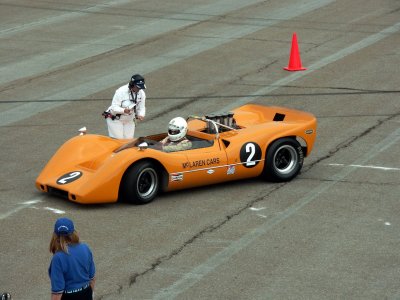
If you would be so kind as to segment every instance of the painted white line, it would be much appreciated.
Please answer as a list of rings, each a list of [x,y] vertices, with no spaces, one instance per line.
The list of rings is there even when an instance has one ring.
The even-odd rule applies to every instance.
[[[42,200],[40,199],[27,201],[25,202],[19,203],[20,205],[14,209],[4,213],[0,214],[0,220],[2,220],[26,208],[28,208],[32,206],[37,203],[42,202]]]
[[[15,208],[7,212],[0,214],[0,220],[2,220],[11,216],[26,208],[35,209],[42,209],[35,206],[34,205],[38,203],[42,202],[42,198],[40,199],[36,199],[27,201],[20,203],[19,203],[18,207]],[[67,213],[65,211],[54,208],[48,207],[44,207],[43,210],[47,210],[52,212],[56,214],[63,214]]]
[[[348,165],[340,164],[336,164],[332,163],[334,164],[327,164],[330,166],[339,166],[348,167],[361,168],[365,168],[376,169],[386,171],[400,171],[400,168],[390,167],[375,166],[371,165],[358,165],[352,164]]]
[[[228,24],[220,24],[211,34],[217,38],[211,39],[206,39],[202,38],[194,39],[189,39],[177,49],[154,57],[141,60],[137,58],[138,63],[123,68],[118,71],[95,77],[72,87],[46,97],[42,100],[50,100],[55,102],[26,103],[0,112],[0,126],[5,126],[25,119],[48,110],[59,107],[69,102],[68,99],[81,99],[91,94],[95,91],[102,90],[106,87],[113,86],[125,81],[127,74],[130,74],[132,70],[140,70],[144,74],[152,72],[179,62],[188,58],[209,50],[258,31],[262,28],[266,28],[277,24],[281,22],[309,12],[324,6],[333,2],[333,0],[310,0],[305,3],[294,3],[293,6],[288,6],[279,10],[274,10],[265,15],[266,22],[261,28],[258,24],[252,25],[233,26]],[[238,8],[249,5],[249,1],[237,1],[228,0],[226,1],[220,1],[215,4],[219,11],[223,11],[224,4],[225,6]],[[211,4],[204,12],[212,15],[216,14],[210,9],[215,7]],[[165,108],[160,107],[160,111],[153,111],[154,115],[160,112]],[[252,98],[246,98],[246,103],[254,99]],[[252,3],[256,3],[261,2],[253,0]],[[23,70],[27,69],[26,64]]]
[[[386,221],[385,223],[382,219],[379,219],[377,220],[384,223],[384,225],[388,226],[393,225],[391,223]]]
[[[48,26],[57,23],[65,21],[70,21],[75,18],[82,17],[90,13],[97,12],[101,12],[113,6],[121,5],[132,2],[132,0],[115,0],[110,2],[106,4],[99,4],[92,6],[86,7],[88,8],[79,9],[79,11],[74,11],[65,13],[58,15],[54,15],[50,17],[40,19],[39,21],[36,21],[0,30],[0,38],[3,38],[13,34],[35,29],[39,27]]]
[[[159,291],[154,295],[153,299],[173,299],[183,292],[187,290],[198,282],[204,277],[226,262],[237,253],[241,251],[255,241],[268,232],[272,228],[296,213],[308,204],[317,198],[332,187],[338,182],[342,180],[356,170],[355,168],[343,168],[341,171],[333,176],[334,180],[329,182],[323,182],[291,206],[274,217],[268,220],[262,225],[249,232],[233,242],[228,246],[209,258],[203,263],[193,268],[190,272],[186,273],[179,279],[169,286]],[[355,165],[362,165],[380,153],[385,149],[400,141],[400,127],[372,148],[353,163]]]
[[[263,210],[266,208],[264,207],[257,208],[255,207],[250,207],[249,209],[253,211],[258,211]]]
[[[57,209],[49,207],[44,207],[44,210],[48,210],[54,212],[56,214],[65,214],[65,211],[64,211]]]
[[[242,8],[249,5],[258,4],[260,0],[243,1],[237,0],[220,0],[204,5],[197,5],[187,10],[177,14],[165,16],[161,18],[137,17],[137,25],[128,27],[123,30],[115,31],[98,39],[85,40],[85,42],[66,47],[50,52],[41,53],[37,55],[9,64],[0,67],[0,73],[8,72],[4,79],[0,79],[0,84],[36,74],[54,69],[86,58],[104,53],[130,44],[134,41],[139,44],[148,39],[201,22],[211,19],[220,14],[222,15]],[[85,17],[89,10],[99,9],[95,6],[94,8],[84,10],[84,12],[74,12],[59,16],[48,18],[45,24],[41,21],[33,23],[38,26],[50,23],[67,21],[72,18]],[[123,4],[128,1],[123,0],[107,6],[102,5],[101,10],[106,7]],[[30,28],[23,25],[23,29]],[[12,70],[11,75],[7,70]],[[132,69],[138,69],[133,66]]]
[[[383,39],[393,34],[397,33],[400,29],[400,22],[394,25],[387,28],[377,33],[367,37],[360,41],[348,47],[338,51],[334,54],[322,59],[309,66],[307,70],[299,72],[295,72],[288,76],[279,80],[267,87],[256,91],[249,96],[238,100],[233,102],[218,112],[229,111],[239,106],[246,104],[254,99],[254,97],[261,94],[265,95],[287,84],[307,75],[312,72],[317,70],[343,58],[373,44],[378,42]]]

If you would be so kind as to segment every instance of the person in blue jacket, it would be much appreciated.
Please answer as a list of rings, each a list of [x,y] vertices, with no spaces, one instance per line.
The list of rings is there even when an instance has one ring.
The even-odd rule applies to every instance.
[[[92,300],[95,282],[95,266],[91,250],[88,245],[79,241],[79,237],[74,227],[73,221],[67,218],[59,218],[55,223],[54,228],[54,232],[50,242],[49,250],[53,255],[48,271],[51,283],[51,300]]]

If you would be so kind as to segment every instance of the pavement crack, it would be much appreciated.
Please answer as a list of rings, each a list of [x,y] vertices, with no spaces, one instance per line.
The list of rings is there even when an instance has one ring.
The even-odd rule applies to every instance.
[[[170,260],[181,253],[187,247],[192,244],[206,234],[217,230],[223,226],[228,222],[235,217],[239,215],[244,211],[251,207],[256,203],[263,200],[268,197],[277,190],[281,188],[287,184],[286,182],[275,185],[273,189],[262,195],[253,199],[242,206],[238,208],[218,221],[204,228],[196,234],[187,240],[179,247],[171,251],[169,254],[158,257],[151,265],[151,266],[142,272],[132,274],[129,278],[129,284],[125,287],[120,285],[118,289],[114,292],[106,295],[101,295],[98,299],[103,299],[108,296],[116,294],[121,294],[124,289],[130,288],[135,285],[138,279],[153,271],[156,271],[156,268],[161,265],[161,264]]]
[[[96,299],[101,300],[106,298],[104,297],[106,297],[116,294],[120,294],[122,292],[123,288],[121,285],[118,285],[117,291],[115,292],[111,292],[106,294],[100,295],[98,298],[96,294]]]
[[[162,264],[172,259],[186,249],[190,245],[205,235],[219,229],[232,219],[251,207],[256,203],[265,199],[275,192],[288,184],[288,182],[282,182],[284,183],[279,183],[273,186],[273,188],[266,193],[252,199],[242,206],[233,211],[214,223],[204,228],[188,239],[180,246],[172,250],[169,254],[158,257],[147,269],[139,273],[133,273],[129,278],[129,284],[125,287],[120,285],[118,289],[113,293],[101,296],[99,299],[104,299],[104,297],[115,294],[121,294],[124,289],[128,289],[135,285],[138,279],[151,272],[156,271],[156,268]],[[365,136],[386,122],[398,116],[400,113],[397,114],[378,121],[374,126],[368,128],[359,134],[341,143],[327,154],[308,165],[303,168],[303,173],[306,173],[311,170],[314,166],[331,157],[340,151],[350,146],[356,141]],[[168,111],[160,113],[157,117],[167,113],[176,109],[176,106]],[[181,108],[189,104],[188,101],[179,105]],[[199,98],[195,97],[190,102],[196,101]],[[152,117],[156,119],[156,116]]]

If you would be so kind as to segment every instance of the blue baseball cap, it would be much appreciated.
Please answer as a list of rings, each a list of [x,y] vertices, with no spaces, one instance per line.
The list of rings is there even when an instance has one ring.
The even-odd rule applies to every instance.
[[[74,230],[74,226],[73,221],[67,218],[59,218],[56,222],[54,226],[54,233],[57,235],[68,235],[73,233],[75,229]]]

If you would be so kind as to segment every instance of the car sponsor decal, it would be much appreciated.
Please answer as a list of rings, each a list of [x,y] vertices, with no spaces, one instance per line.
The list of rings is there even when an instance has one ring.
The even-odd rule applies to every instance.
[[[229,165],[227,171],[227,175],[231,175],[235,174],[235,165]]]
[[[61,185],[67,184],[72,182],[78,179],[82,176],[82,172],[78,171],[74,171],[63,175],[59,178],[58,178],[56,182]]]
[[[183,173],[172,173],[170,178],[171,180],[171,182],[176,181],[183,181]]]
[[[207,172],[207,174],[211,174],[210,175],[214,173],[215,171],[213,169],[209,169]]]
[[[247,168],[252,168],[256,166],[259,162],[261,160],[261,156],[262,152],[261,149],[259,145],[253,142],[247,142],[241,147],[240,152],[240,159],[243,165]]]
[[[208,166],[218,164],[220,163],[220,161],[218,157],[213,158],[205,159],[190,162],[186,162],[182,164],[182,167],[185,168],[192,168],[197,167]]]

